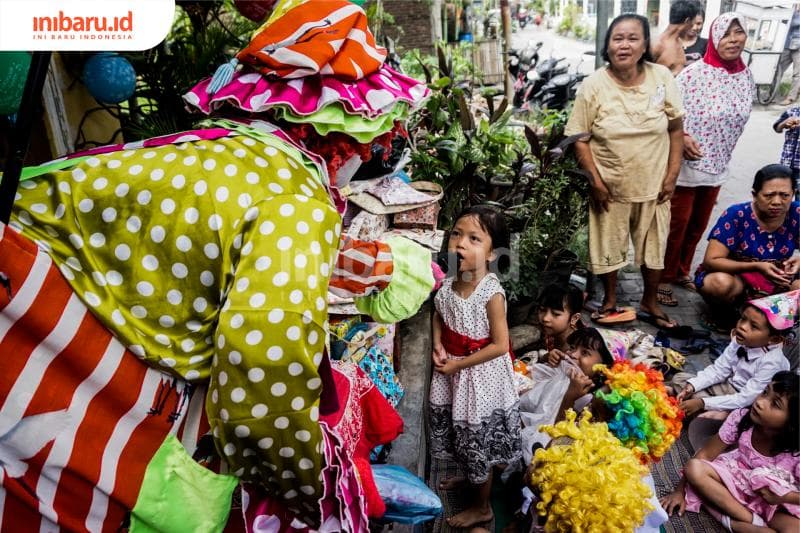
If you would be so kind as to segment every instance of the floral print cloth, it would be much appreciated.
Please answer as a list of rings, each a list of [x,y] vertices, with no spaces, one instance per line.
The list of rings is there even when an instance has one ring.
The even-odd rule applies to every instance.
[[[685,106],[684,131],[696,140],[704,156],[699,161],[684,161],[684,166],[701,173],[681,172],[677,182],[678,187],[720,186],[725,179],[732,152],[749,118],[755,91],[755,84],[749,68],[730,75],[725,68],[710,65],[704,59],[690,65],[679,74],[676,79]],[[712,32],[710,46],[717,46],[731,21],[726,18],[720,24],[728,23],[722,31]]]
[[[767,487],[777,494],[784,494],[788,491],[785,486],[791,483],[795,484],[793,490],[797,490],[797,481],[800,477],[800,457],[788,452],[784,452],[772,457],[763,455],[754,448],[752,442],[753,427],[746,430],[737,438],[737,425],[749,409],[739,409],[728,416],[719,431],[719,437],[726,445],[738,444],[737,448],[722,454],[712,461],[704,461],[714,469],[732,496],[738,501],[767,522],[772,519],[779,506],[770,504],[754,491],[760,488]],[[702,501],[692,488],[690,484],[686,486],[686,510],[698,512]],[[780,504],[784,509],[793,515],[800,518],[800,505],[788,504]]]
[[[227,459],[231,472],[243,479],[259,482],[286,501],[288,507],[313,524],[318,520],[317,501],[321,495],[322,439],[317,421],[321,382],[317,369],[323,355],[327,320],[325,297],[339,243],[340,218],[322,182],[319,169],[295,149],[275,136],[226,135],[213,140],[177,136],[174,144],[109,152],[81,160],[73,167],[21,182],[10,224],[48,252],[77,295],[131,351],[146,362],[189,381],[210,380],[206,409],[219,452]]]
[[[798,246],[798,236],[800,232],[800,202],[794,201],[791,205],[783,224],[773,232],[765,232],[759,225],[750,202],[732,205],[721,214],[708,236],[709,240],[714,239],[726,246],[730,251],[732,259],[748,261],[780,261],[790,258]],[[701,262],[695,274],[695,282],[698,287],[702,286],[706,273]]]

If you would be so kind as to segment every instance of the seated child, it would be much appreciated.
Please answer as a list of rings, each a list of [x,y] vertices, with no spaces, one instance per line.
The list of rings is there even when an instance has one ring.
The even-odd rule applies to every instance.
[[[597,374],[593,367],[599,364],[612,365],[614,360],[603,334],[613,336],[613,331],[594,328],[583,328],[572,332],[565,343],[572,347],[566,353],[556,350],[554,355],[547,364],[535,364],[530,366],[530,374],[534,384],[532,389],[520,397],[520,416],[523,428],[521,435],[524,464],[529,464],[532,456],[532,448],[535,443],[546,445],[550,438],[538,429],[540,425],[553,423],[563,419],[565,413],[570,407],[579,411],[591,401],[590,393],[595,387],[594,379]],[[616,356],[624,358],[624,351]]]
[[[566,422],[560,422],[553,428],[541,427],[552,438],[549,449],[536,452],[529,474],[532,488],[541,500],[536,507],[540,515],[546,516],[546,531],[619,531],[656,532],[668,518],[656,499],[654,484],[646,465],[660,459],[680,433],[683,416],[675,399],[668,396],[660,372],[619,358],[610,368],[600,366],[597,371],[606,378],[606,383],[594,393],[591,409],[592,418],[602,423],[589,423],[589,409],[585,410],[579,423],[575,426],[576,414],[568,409],[565,415]]]
[[[800,493],[797,486],[800,478],[800,378],[791,372],[782,371],[775,374],[768,385],[749,407],[732,411],[716,435],[710,438],[687,464],[684,470],[685,475],[674,491],[661,498],[660,502],[668,514],[675,511],[682,516],[684,509],[697,513],[702,505],[729,531],[761,530],[800,531]],[[725,452],[733,444],[735,449]]]
[[[695,376],[684,372],[674,375],[672,387],[687,417],[705,410],[728,411],[750,406],[776,372],[789,369],[789,363],[783,353],[782,344],[784,336],[791,328],[797,317],[799,289],[788,293],[778,294],[750,301],[745,307],[731,335],[731,342],[721,355],[710,365]]]
[[[563,352],[567,346],[567,338],[575,331],[583,327],[580,312],[583,306],[584,297],[582,291],[573,285],[549,284],[543,290],[539,299],[538,317],[544,336],[545,347],[549,354],[554,350]]]

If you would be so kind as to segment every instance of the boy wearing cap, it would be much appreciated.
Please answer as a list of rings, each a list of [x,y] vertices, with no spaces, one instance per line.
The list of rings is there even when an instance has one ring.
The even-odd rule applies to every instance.
[[[749,406],[770,382],[773,375],[779,371],[789,370],[789,363],[782,351],[784,337],[797,321],[800,289],[750,301],[744,308],[731,335],[731,342],[717,360],[695,376],[688,373],[676,373],[671,385],[687,417],[703,411],[728,411]]]

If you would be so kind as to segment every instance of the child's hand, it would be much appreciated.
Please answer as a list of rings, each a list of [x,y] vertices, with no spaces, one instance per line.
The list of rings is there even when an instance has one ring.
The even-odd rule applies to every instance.
[[[786,129],[792,129],[797,128],[800,124],[800,118],[796,117],[790,117],[778,126],[779,128]]]
[[[704,408],[704,403],[702,399],[691,399],[680,402],[680,407],[684,412],[687,417],[691,416],[703,410]]]
[[[461,370],[461,366],[459,362],[453,359],[447,359],[441,364],[435,364],[435,370],[440,373],[448,376],[452,375]]]
[[[567,371],[570,379],[570,383],[566,392],[567,397],[577,399],[590,392],[593,385],[593,381],[580,370],[576,368],[571,368]]]
[[[767,487],[765,487],[756,491],[768,504],[773,505],[779,505],[784,503],[783,497],[779,496],[773,492]]]
[[[675,511],[680,516],[684,515],[685,507],[685,500],[684,491],[681,489],[677,489],[658,499],[660,504],[669,517]]]
[[[547,364],[552,367],[557,367],[562,359],[566,358],[567,356],[565,353],[557,349],[553,349],[548,352]]]
[[[433,347],[432,355],[433,365],[438,366],[444,364],[447,359],[447,354],[442,345],[438,344]]]
[[[695,391],[694,386],[688,383],[683,390],[678,394],[676,398],[679,403],[683,402],[686,398],[691,398]]]

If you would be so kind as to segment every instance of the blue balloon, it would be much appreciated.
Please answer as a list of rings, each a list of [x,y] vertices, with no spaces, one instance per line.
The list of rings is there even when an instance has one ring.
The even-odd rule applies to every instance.
[[[134,68],[128,60],[118,54],[110,52],[103,52],[93,56],[85,63],[82,76],[83,82],[92,96],[100,103],[111,104],[117,104],[131,97],[134,93],[136,85],[136,76]]]

